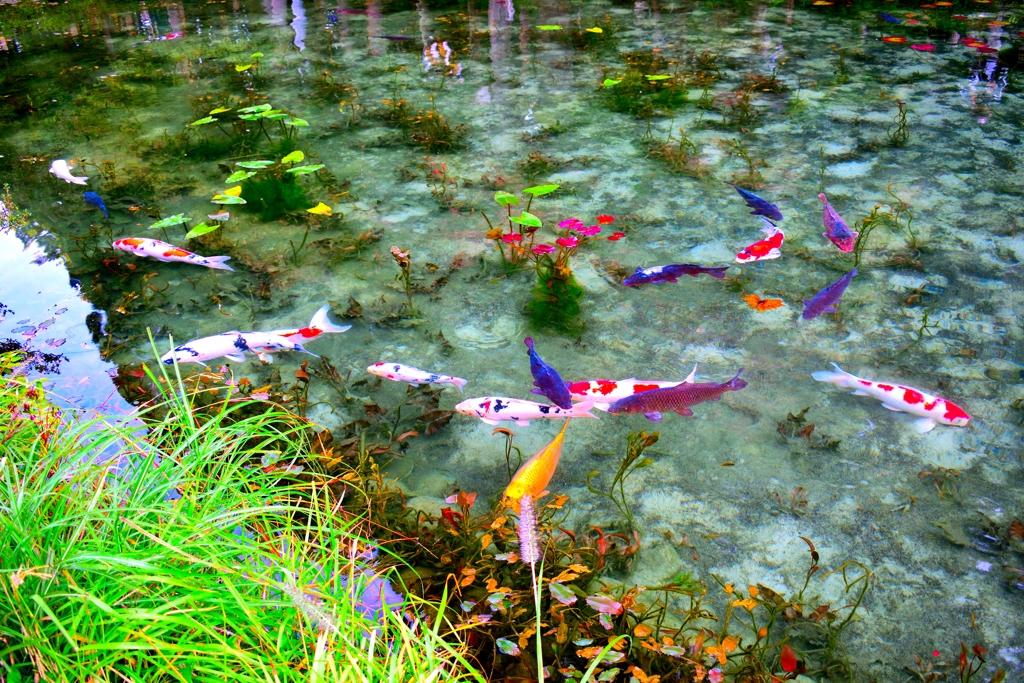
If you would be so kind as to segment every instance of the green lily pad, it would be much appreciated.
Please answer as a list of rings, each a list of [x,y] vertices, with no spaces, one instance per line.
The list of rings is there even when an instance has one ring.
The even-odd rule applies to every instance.
[[[605,87],[611,87],[621,83],[621,79],[612,79],[608,78],[603,81],[602,85]]]
[[[211,123],[216,122],[216,119],[210,116],[205,117],[188,124],[188,126],[196,126],[205,125]]]
[[[184,214],[176,214],[163,219],[162,219],[151,225],[148,229],[160,229],[181,224],[189,220],[191,220]]]
[[[558,184],[549,184],[547,185],[536,186],[524,189],[523,192],[537,197],[549,194],[559,189],[560,185]]]
[[[295,117],[285,119],[283,124],[298,127],[307,127],[309,126],[308,122],[303,119]]]
[[[255,52],[250,55],[250,59],[256,60],[261,58],[264,56],[263,53],[259,52]]]
[[[549,31],[553,31],[562,30],[562,27],[559,25],[539,25],[535,27],[540,30]]]
[[[211,225],[207,225],[206,223],[200,223],[193,228],[185,235],[186,239],[190,239],[215,231],[221,226],[218,222]]]
[[[218,195],[212,199],[212,203],[223,205],[243,205],[248,202],[240,197],[236,197],[224,195]]]
[[[211,116],[215,114],[222,113],[224,113],[232,110],[231,109],[231,108],[219,107],[209,112],[210,117]]]
[[[281,159],[281,163],[295,163],[303,161],[305,157],[303,152],[300,150],[296,150],[287,155]]]
[[[286,171],[288,173],[292,173],[298,175],[303,175],[316,172],[326,166],[322,164],[316,164],[314,165],[309,165],[291,168]]]
[[[225,183],[233,183],[241,181],[253,176],[257,173],[250,171],[240,170],[232,174],[226,179]]]
[[[524,211],[518,216],[514,216],[509,219],[511,222],[522,225],[539,228],[542,227],[542,222],[538,217],[530,213]]]
[[[235,68],[236,72],[243,72],[249,69],[254,65],[251,64],[247,64],[243,65],[235,65]]]
[[[502,206],[515,205],[519,203],[518,197],[516,195],[503,191],[497,191],[494,196],[495,201]]]
[[[251,161],[237,162],[236,165],[246,169],[257,169],[257,170],[266,168],[274,164],[276,162],[269,160],[255,160]]]
[[[272,110],[267,112],[260,114],[260,117],[269,120],[277,120],[284,119],[289,117],[289,115],[279,110]]]
[[[246,114],[250,113],[268,111],[272,109],[272,105],[268,104],[262,104],[239,109],[238,112],[240,114]]]
[[[656,74],[654,75],[645,75],[645,78],[650,81],[656,81],[667,80],[673,77],[671,75],[663,74]]]

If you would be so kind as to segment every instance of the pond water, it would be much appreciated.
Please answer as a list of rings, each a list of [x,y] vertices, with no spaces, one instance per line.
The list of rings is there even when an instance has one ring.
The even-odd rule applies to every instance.
[[[697,363],[699,381],[726,381],[742,368],[748,387],[655,424],[638,414],[572,421],[551,491],[572,496],[567,527],[614,526],[620,514],[584,485],[593,470],[604,483],[613,475],[630,431],[657,429],[662,438],[625,487],[644,548],[624,582],[655,585],[681,573],[795,591],[806,573],[808,536],[829,568],[854,558],[872,569],[876,580],[848,645],[863,680],[894,680],[914,658],[982,642],[998,665],[1024,676],[1024,587],[1022,546],[1006,530],[1024,511],[1020,453],[1024,370],[1021,275],[1024,105],[1019,84],[1020,15],[991,4],[814,6],[810,3],[647,3],[379,2],[348,6],[306,1],[14,4],[0,6],[0,176],[108,322],[99,348],[127,376],[152,358],[147,329],[161,347],[223,332],[301,328],[324,303],[350,331],[309,340],[308,351],[330,359],[356,400],[345,400],[317,373],[310,382],[307,415],[331,430],[365,417],[364,402],[395,407],[407,388],[366,375],[366,366],[388,360],[467,379],[464,396],[450,386],[439,395],[443,411],[469,396],[535,398],[524,336],[569,381],[604,379],[682,380]],[[528,207],[543,222],[535,241],[553,245],[562,219],[615,216],[596,236],[570,262],[583,294],[580,315],[557,329],[526,314],[538,277],[505,265],[484,217],[508,231],[494,193],[512,192],[526,209],[525,187],[559,185]],[[414,437],[388,469],[420,508],[436,512],[456,487],[496,504],[508,479],[503,437],[475,418],[457,414],[436,433]],[[969,426],[916,431],[914,417],[810,376],[834,363],[859,376],[909,386],[953,400],[972,416]],[[779,259],[737,265],[736,253],[760,239],[762,223],[725,180],[735,182],[780,206],[785,239]],[[234,272],[142,258],[109,248],[113,239],[156,237],[206,256],[229,255]],[[675,263],[732,267],[723,281],[706,275],[635,288],[620,283],[633,269]],[[257,387],[292,378],[308,355],[281,352],[273,364],[228,363]],[[842,253],[823,237],[821,192],[863,239],[856,253]],[[803,302],[856,266],[858,270],[836,313],[802,320]],[[528,427],[505,422],[527,456],[548,443],[562,425],[536,420]],[[412,294],[407,300],[392,246],[409,253]],[[68,183],[47,171],[60,158],[88,185]],[[824,598],[843,605],[842,582],[836,575],[823,583]],[[100,194],[110,218],[81,197],[84,190]],[[245,174],[242,204],[223,192]],[[186,241],[183,234],[202,223],[219,229]],[[157,220],[178,214],[190,221],[150,230]],[[751,295],[784,303],[760,311]],[[223,225],[208,215],[229,211]]]

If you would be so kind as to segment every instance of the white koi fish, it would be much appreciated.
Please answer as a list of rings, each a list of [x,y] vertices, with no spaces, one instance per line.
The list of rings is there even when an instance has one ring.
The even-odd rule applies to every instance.
[[[461,378],[432,373],[411,366],[395,363],[379,362],[368,367],[367,370],[370,374],[396,381],[407,382],[414,386],[427,383],[452,384],[462,392],[467,380]]]
[[[282,337],[291,342],[301,343],[316,338],[324,333],[343,333],[352,327],[350,325],[340,326],[331,322],[327,315],[330,309],[329,304],[325,304],[314,314],[307,327],[276,330],[264,333]]]
[[[633,378],[615,381],[607,380],[597,380],[569,383],[568,387],[573,400],[578,401],[592,400],[594,408],[603,411],[607,411],[611,404],[623,398],[646,391],[676,386],[682,383],[694,383],[696,378],[696,363],[694,368],[685,380],[679,381],[646,381]]]
[[[112,244],[113,248],[165,262],[180,262],[203,266],[213,269],[219,269],[233,271],[233,269],[224,262],[232,258],[228,256],[216,256],[204,257],[159,240],[144,238],[129,237],[116,240]]]
[[[966,426],[971,418],[966,412],[952,402],[920,391],[912,388],[896,384],[874,382],[862,379],[842,370],[836,363],[832,363],[837,372],[821,371],[812,373],[812,377],[818,381],[833,383],[841,387],[854,389],[853,395],[874,397],[882,402],[883,407],[895,412],[906,412],[920,417],[915,422],[915,429],[922,434],[930,431],[938,424],[953,426]]]
[[[236,362],[244,362],[246,353],[255,354],[262,362],[273,363],[273,353],[281,351],[297,351],[313,355],[300,344],[274,334],[258,332],[243,333],[236,331],[232,331],[191,341],[177,347],[163,355],[160,360],[165,364],[172,365],[176,359],[178,363],[191,362],[204,363],[215,358],[224,357]]]
[[[523,426],[529,425],[531,420],[540,419],[556,419],[580,417],[598,418],[588,411],[593,407],[593,400],[585,400],[567,409],[551,404],[545,404],[519,399],[499,397],[480,397],[465,400],[455,406],[455,410],[462,414],[480,418],[485,424],[496,425],[502,420],[509,420]]]
[[[53,174],[57,177],[69,183],[81,185],[86,185],[88,177],[76,177],[71,174],[70,166],[66,160],[54,160],[49,168],[49,172]]]

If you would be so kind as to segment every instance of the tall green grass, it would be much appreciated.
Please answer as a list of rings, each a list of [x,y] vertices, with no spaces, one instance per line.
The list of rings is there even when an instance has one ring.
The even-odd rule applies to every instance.
[[[0,356],[0,679],[10,683],[33,680],[90,682],[157,681],[351,681],[355,682],[483,680],[463,659],[455,628],[433,617],[444,610],[409,600],[397,611],[384,610],[379,620],[362,610],[348,587],[366,581],[367,565],[358,559],[370,543],[359,535],[359,520],[346,522],[336,513],[336,498],[319,478],[261,466],[264,457],[285,463],[301,460],[306,448],[305,426],[288,414],[256,411],[245,403],[221,403],[197,412],[178,378],[162,377],[163,397],[143,415],[148,430],[98,420],[77,424],[48,404],[40,384],[11,374],[18,358]]]

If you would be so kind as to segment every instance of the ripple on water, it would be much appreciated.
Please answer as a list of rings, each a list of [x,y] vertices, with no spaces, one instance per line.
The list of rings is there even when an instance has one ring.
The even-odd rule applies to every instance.
[[[457,347],[468,349],[494,349],[503,347],[523,337],[525,333],[525,322],[519,317],[481,309],[469,309],[458,318],[453,331],[452,342]]]

